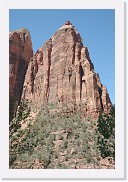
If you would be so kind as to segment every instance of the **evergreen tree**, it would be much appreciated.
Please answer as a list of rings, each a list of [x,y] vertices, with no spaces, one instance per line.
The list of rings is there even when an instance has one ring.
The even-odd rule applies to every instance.
[[[98,138],[97,137],[97,141],[98,147],[102,157],[104,158],[107,157],[113,157],[115,160],[115,106],[112,106],[110,110],[109,114],[104,113],[104,112],[99,115],[98,119],[97,130],[96,130]]]
[[[9,117],[10,121],[9,122],[9,165],[11,166],[17,158],[17,153],[19,153],[22,147],[18,147],[18,143],[19,137],[23,136],[22,135],[21,125],[21,121],[27,118],[30,112],[30,108],[28,106],[28,102],[26,100],[22,100],[19,106],[17,107],[16,104],[15,99],[11,97],[10,96],[10,101],[9,106],[10,108],[9,115],[10,113]],[[29,146],[29,152],[31,148]],[[16,109],[16,107],[17,108],[17,112]]]
[[[9,96],[9,121],[12,122],[10,121],[14,118],[16,109],[16,105],[17,103],[14,97],[13,96]]]

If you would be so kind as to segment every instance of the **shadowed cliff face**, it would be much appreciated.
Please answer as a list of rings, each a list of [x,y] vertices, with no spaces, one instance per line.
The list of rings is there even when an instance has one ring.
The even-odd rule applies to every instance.
[[[82,104],[84,109],[87,114],[91,114],[92,113],[96,114],[102,109],[108,111],[111,106],[111,102],[106,87],[101,84],[100,80],[99,75],[95,73],[93,64],[92,64],[87,47],[84,47],[80,35],[72,24],[68,23],[63,25],[44,45],[43,47],[39,49],[31,59],[26,73],[24,85],[22,94],[22,98],[28,99],[30,103],[32,108],[39,108],[43,104],[47,102],[50,103],[59,103],[59,105],[63,105],[65,103],[73,105],[77,105]],[[31,43],[29,43],[29,47],[30,55],[33,53],[30,51]],[[17,50],[20,52],[21,47]]]
[[[28,64],[30,60],[30,59],[33,55],[32,44],[30,35],[28,30],[26,29],[22,29],[12,32],[9,33],[9,92],[10,96],[14,97],[17,102],[19,102],[20,101],[23,88],[24,81],[27,68],[28,68]]]

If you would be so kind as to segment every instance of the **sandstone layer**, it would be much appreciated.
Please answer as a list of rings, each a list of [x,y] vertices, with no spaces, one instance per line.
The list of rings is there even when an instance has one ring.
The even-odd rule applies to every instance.
[[[22,28],[18,30],[13,32],[10,32],[9,35],[9,92],[10,96],[14,97],[17,102],[19,102],[20,101],[23,88],[24,81],[27,68],[28,68],[28,64],[30,60],[30,59],[33,55],[32,44],[30,34],[28,30]]]
[[[26,75],[22,94],[22,98],[28,99],[32,108],[40,108],[42,104],[47,103],[57,103],[62,106],[64,102],[75,106],[82,104],[83,108],[87,114],[95,113],[96,114],[103,109],[104,111],[108,111],[111,106],[111,102],[106,88],[100,81],[99,74],[95,73],[94,67],[89,55],[88,48],[83,45],[81,36],[72,24],[69,22],[63,25],[41,48],[37,51],[32,58],[31,43],[29,41],[29,51],[27,50],[31,58]],[[21,60],[28,63],[25,58]],[[11,88],[12,91],[15,88]],[[24,69],[26,70],[27,65]],[[18,49],[19,53],[21,51]]]

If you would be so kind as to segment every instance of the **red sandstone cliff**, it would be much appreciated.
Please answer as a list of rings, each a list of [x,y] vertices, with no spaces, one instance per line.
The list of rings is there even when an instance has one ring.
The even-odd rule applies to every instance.
[[[102,108],[106,111],[110,109],[111,103],[106,87],[101,84],[100,80],[99,75],[95,73],[93,64],[92,64],[87,47],[84,47],[80,35],[72,24],[70,22],[63,25],[43,46],[43,47],[38,50],[32,58],[31,48],[31,44],[29,43],[30,50],[30,54],[31,59],[26,73],[24,85],[22,94],[22,98],[28,99],[30,103],[32,108],[39,108],[42,104],[47,102],[52,103],[60,103],[58,104],[66,103],[74,105],[78,105],[82,103],[84,109],[87,114],[94,113],[98,113]],[[10,90],[13,90],[13,86]]]
[[[14,97],[15,97],[16,101],[18,101],[19,102],[21,97],[24,81],[25,76],[28,65],[30,59],[33,55],[32,44],[30,34],[28,30],[26,29],[20,28],[22,29],[12,32],[9,33],[9,94]]]

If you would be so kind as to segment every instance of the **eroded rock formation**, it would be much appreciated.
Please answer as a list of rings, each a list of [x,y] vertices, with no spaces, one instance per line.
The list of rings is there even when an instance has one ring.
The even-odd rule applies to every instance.
[[[9,94],[13,97],[15,97],[16,101],[18,101],[19,102],[21,97],[24,81],[25,76],[28,65],[30,59],[33,55],[32,44],[30,35],[28,30],[26,29],[20,28],[22,29],[12,32],[9,33]]]
[[[75,28],[70,22],[66,22],[43,46],[43,47],[39,49],[31,59],[28,68],[25,79],[23,91],[22,98],[28,99],[30,103],[33,108],[39,108],[42,104],[47,102],[52,103],[65,103],[74,105],[78,105],[82,103],[84,109],[87,114],[94,113],[98,113],[102,108],[106,111],[110,109],[111,103],[106,87],[101,84],[100,80],[99,75],[95,73],[93,64],[92,64],[87,47],[84,47],[80,35]]]

